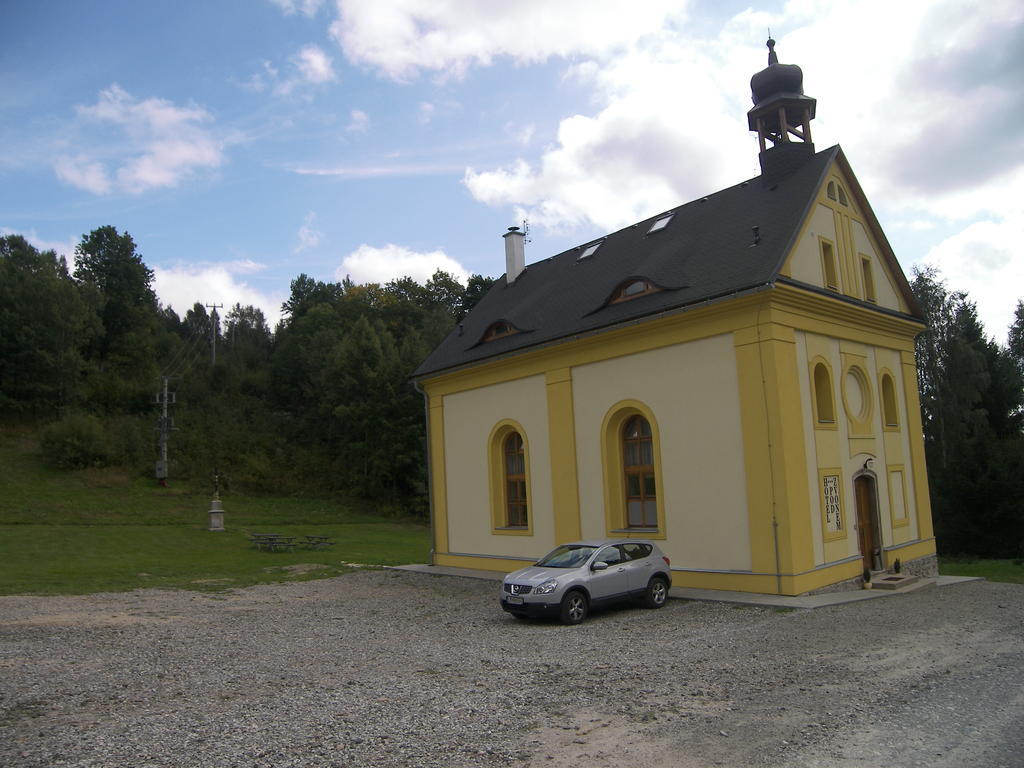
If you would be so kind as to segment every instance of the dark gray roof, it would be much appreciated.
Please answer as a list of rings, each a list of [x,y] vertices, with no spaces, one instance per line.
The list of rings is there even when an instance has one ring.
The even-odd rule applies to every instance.
[[[842,151],[836,146],[813,155],[796,172],[768,184],[759,176],[676,208],[671,222],[662,230],[648,234],[651,225],[668,211],[605,236],[599,249],[585,260],[578,257],[593,240],[542,261],[530,264],[511,286],[501,277],[461,324],[423,362],[412,376],[423,377],[557,341],[764,286],[776,279],[832,161]],[[607,304],[616,288],[631,277],[645,278],[663,290],[620,303]],[[520,332],[484,343],[481,338],[490,326],[499,319],[510,323]],[[759,228],[760,241],[754,246],[754,226]]]

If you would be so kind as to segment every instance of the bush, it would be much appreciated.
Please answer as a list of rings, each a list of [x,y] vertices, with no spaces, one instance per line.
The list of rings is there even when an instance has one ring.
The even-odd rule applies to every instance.
[[[122,466],[133,471],[144,470],[151,473],[156,455],[156,430],[153,429],[154,419],[143,416],[120,415],[102,420],[102,426],[106,437],[109,463]]]
[[[44,428],[41,443],[44,458],[56,467],[64,469],[79,469],[96,466],[106,466],[110,461],[110,450],[100,421],[95,416],[84,414],[72,414]]]

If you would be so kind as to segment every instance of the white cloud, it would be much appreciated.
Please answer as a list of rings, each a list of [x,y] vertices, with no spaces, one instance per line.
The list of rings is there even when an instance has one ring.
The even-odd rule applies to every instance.
[[[365,178],[406,177],[444,175],[458,175],[464,170],[461,166],[450,164],[428,163],[393,163],[381,165],[319,167],[300,167],[291,169],[295,174],[304,175],[344,178]]]
[[[85,155],[59,156],[53,165],[59,179],[71,185],[99,195],[104,195],[110,192],[113,183],[107,170],[103,164]]]
[[[212,119],[205,110],[197,106],[179,107],[166,100],[155,98],[138,101],[116,84],[100,92],[97,104],[77,107],[79,128],[84,131],[93,126],[114,126],[117,140],[57,157],[54,163],[56,174],[64,182],[97,194],[106,194],[115,190],[138,194],[154,188],[173,187],[199,170],[218,167],[223,161],[223,144],[199,125]]]
[[[470,273],[464,267],[441,250],[426,252],[417,252],[403,246],[388,244],[380,248],[363,244],[344,259],[334,274],[339,281],[348,276],[357,284],[374,282],[382,284],[394,279],[409,277],[424,285],[439,268],[463,283],[467,282]]]
[[[589,80],[605,104],[593,116],[575,115],[561,120],[555,145],[547,148],[535,165],[521,159],[505,167],[489,171],[467,170],[463,181],[475,198],[493,206],[513,206],[534,224],[556,231],[591,225],[603,230],[615,229],[752,174],[751,161],[755,154],[753,143],[737,125],[745,110],[724,84],[725,74],[692,77],[693,71],[713,72],[706,53],[665,36],[637,51],[624,54],[601,67],[577,69],[573,75]],[[686,99],[675,96],[685,87]],[[733,141],[722,138],[735,134]]]
[[[313,227],[317,218],[315,212],[309,212],[304,219],[304,221],[298,232],[298,243],[294,250],[297,253],[316,248],[322,241],[324,236],[322,232],[315,230]]]
[[[350,120],[346,128],[347,132],[359,133],[363,133],[367,131],[370,125],[370,119],[367,113],[359,109],[352,109],[350,113]]]
[[[237,279],[237,274],[251,272],[260,267],[249,261],[218,264],[181,264],[170,268],[154,267],[154,289],[161,303],[174,308],[181,318],[196,302],[224,304],[221,317],[236,303],[254,306],[262,310],[272,329],[281,318],[281,305],[287,297],[279,294],[266,294]]]
[[[994,336],[999,343],[1006,344],[1007,330],[1013,319],[1017,302],[1024,297],[1024,258],[1020,257],[1019,244],[1024,238],[1024,214],[1014,219],[998,221],[990,220],[976,222],[933,247],[922,261],[937,268],[950,290],[965,291],[977,305],[978,315],[990,336]]]
[[[893,222],[895,226],[904,228],[912,232],[923,232],[936,229],[936,224],[935,220],[913,219],[912,220],[898,221]]]
[[[319,47],[311,44],[304,47],[291,58],[306,83],[317,84],[333,81],[335,77],[332,65],[332,59]]]
[[[510,122],[505,125],[505,133],[510,136],[519,144],[525,147],[529,145],[536,131],[536,125],[532,123],[526,125]]]
[[[459,77],[472,65],[490,65],[495,58],[508,57],[519,63],[541,62],[553,56],[603,55],[661,27],[669,18],[682,18],[685,4],[675,0],[649,0],[631,4],[626,13],[620,0],[520,0],[514,3],[470,2],[460,0],[337,0],[338,18],[331,26],[331,33],[351,62],[375,68],[394,80],[408,80],[423,70]]]
[[[418,121],[422,124],[428,124],[433,118],[436,111],[436,107],[433,103],[427,102],[420,102],[418,110]]]
[[[279,95],[289,95],[298,88],[305,86],[314,86],[336,81],[337,77],[334,71],[332,58],[325,53],[320,47],[313,43],[302,48],[290,57],[292,68],[292,74],[285,79],[281,79],[277,70],[267,63],[264,63],[264,69],[269,80],[277,83],[273,91]]]
[[[264,271],[267,265],[252,261],[251,259],[239,259],[218,264],[233,273],[242,274],[250,274]]]
[[[253,73],[248,79],[240,84],[243,89],[260,94],[268,88],[268,80],[270,84],[277,81],[280,74],[270,61],[262,61],[262,72]]]
[[[279,7],[285,15],[293,15],[297,13],[301,13],[307,17],[312,18],[324,4],[324,0],[269,0],[275,5]]]

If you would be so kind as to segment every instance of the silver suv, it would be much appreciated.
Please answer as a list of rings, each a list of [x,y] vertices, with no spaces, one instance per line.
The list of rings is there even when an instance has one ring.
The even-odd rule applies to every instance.
[[[504,579],[500,599],[502,608],[516,617],[559,617],[564,624],[576,624],[584,620],[592,608],[629,599],[640,599],[649,608],[660,608],[666,602],[671,584],[670,561],[657,546],[648,541],[632,539],[582,541],[561,545],[533,565],[508,574]]]

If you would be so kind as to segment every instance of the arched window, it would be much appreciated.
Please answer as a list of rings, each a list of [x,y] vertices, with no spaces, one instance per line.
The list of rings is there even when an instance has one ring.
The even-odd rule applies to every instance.
[[[525,456],[523,439],[518,432],[510,432],[505,439],[503,447],[505,500],[506,527],[526,527],[528,523]]]
[[[835,415],[834,400],[830,373],[827,366],[822,362],[817,362],[813,368],[814,399],[817,424],[835,424]]]
[[[503,419],[493,428],[488,439],[487,450],[488,478],[492,532],[499,535],[532,535],[532,520],[530,516],[530,449],[526,432],[520,423],[510,419]]]
[[[839,202],[842,206],[848,206],[848,198],[845,190],[841,183],[837,183],[835,180],[830,180],[827,185],[826,192],[828,199]]]
[[[601,446],[604,487],[604,512],[607,537],[613,538],[639,530],[645,538],[664,539],[667,535],[663,477],[661,462],[660,431],[655,413],[644,403],[638,400],[629,399],[618,402],[606,412],[601,429]]]
[[[627,528],[657,528],[657,496],[652,433],[650,424],[643,416],[635,415],[627,420],[622,429],[622,448]]]
[[[899,426],[899,420],[897,402],[894,382],[892,377],[887,373],[883,373],[881,379],[881,388],[882,410],[884,427],[895,428]]]

